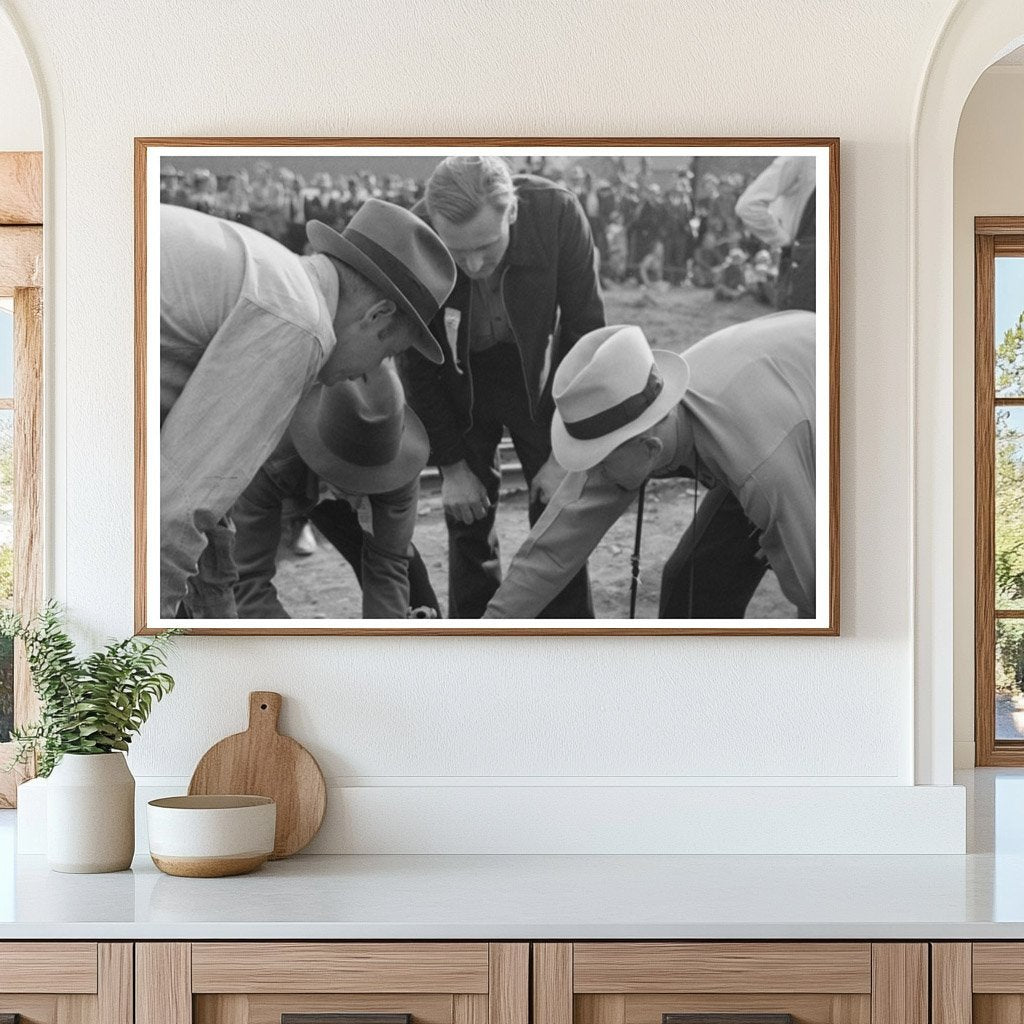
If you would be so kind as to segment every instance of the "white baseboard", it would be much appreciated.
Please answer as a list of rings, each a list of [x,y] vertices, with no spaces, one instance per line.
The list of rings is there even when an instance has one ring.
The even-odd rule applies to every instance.
[[[959,854],[966,853],[966,808],[964,787],[886,786],[710,786],[446,785],[433,782],[429,785],[331,786],[324,827],[306,852],[320,854]],[[45,780],[34,780],[19,789],[18,854],[45,853]],[[144,808],[149,799],[184,792],[188,780],[137,780],[137,850],[148,849]]]

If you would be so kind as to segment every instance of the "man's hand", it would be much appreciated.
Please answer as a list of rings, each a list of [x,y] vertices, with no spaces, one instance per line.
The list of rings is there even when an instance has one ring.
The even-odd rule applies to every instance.
[[[491,503],[487,495],[485,486],[471,470],[465,460],[441,468],[442,478],[442,499],[445,513],[456,520],[467,525],[482,518],[491,507]]]
[[[409,608],[406,616],[408,619],[431,620],[439,618],[438,612],[434,608],[427,606],[421,606],[416,608]]]
[[[538,502],[545,505],[549,503],[554,494],[567,474],[567,471],[562,468],[552,454],[533,478],[529,492],[529,499],[531,503]]]

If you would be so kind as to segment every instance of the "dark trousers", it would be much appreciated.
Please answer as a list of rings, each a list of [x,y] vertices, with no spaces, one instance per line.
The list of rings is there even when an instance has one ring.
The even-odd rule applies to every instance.
[[[767,570],[767,561],[761,552],[759,530],[746,516],[738,501],[724,485],[719,484],[708,491],[700,503],[694,520],[663,567],[659,614],[660,618],[743,618],[750,600]]]
[[[798,240],[792,246],[784,247],[781,253],[776,288],[777,306],[778,310],[801,309],[814,312],[816,308],[815,241],[812,239],[808,241]]]
[[[485,486],[491,507],[481,519],[467,525],[446,516],[449,540],[449,618],[480,618],[501,582],[500,546],[495,525],[501,478],[498,447],[506,427],[509,432],[528,486],[551,453],[549,428],[536,422],[531,416],[518,350],[510,342],[470,355],[473,390],[473,426],[464,436],[465,457],[470,469]],[[587,571],[585,566],[537,618],[594,618]],[[531,501],[527,514],[532,527],[543,511],[545,505]]]

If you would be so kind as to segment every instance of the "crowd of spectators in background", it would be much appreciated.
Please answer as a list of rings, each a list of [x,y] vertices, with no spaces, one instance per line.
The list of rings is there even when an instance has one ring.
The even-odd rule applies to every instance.
[[[736,213],[736,202],[749,182],[749,176],[737,173],[695,175],[689,167],[678,166],[667,183],[658,183],[645,158],[631,171],[620,159],[608,177],[596,177],[579,163],[569,168],[543,158],[525,160],[513,172],[534,173],[559,181],[574,192],[588,217],[594,236],[602,285],[636,283],[649,290],[665,289],[686,284],[712,290],[716,299],[731,300],[747,294],[773,306],[779,257],[746,228]],[[258,160],[251,175],[245,167],[219,175],[201,167],[185,173],[165,164],[161,171],[161,202],[185,206],[246,224],[274,238],[298,254],[306,250],[305,222],[316,218],[341,231],[365,200],[374,196],[410,209],[423,195],[425,182],[394,174],[378,175],[368,171],[335,176],[321,170],[308,181],[290,169]]]
[[[637,172],[628,172],[620,163],[614,176],[596,179],[578,164],[569,172],[565,184],[573,190],[587,213],[601,260],[601,274],[603,282],[636,280],[645,287],[690,285],[714,289],[715,298],[730,300],[748,292],[767,304],[773,304],[777,259],[744,225],[736,213],[736,202],[750,181],[747,175],[736,173],[695,175],[690,168],[679,166],[666,186],[654,181],[645,160],[641,159]]]

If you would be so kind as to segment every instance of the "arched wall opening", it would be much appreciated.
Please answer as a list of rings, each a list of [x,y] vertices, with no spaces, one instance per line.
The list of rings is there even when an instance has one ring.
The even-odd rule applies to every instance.
[[[978,79],[996,60],[1024,43],[1024,10],[1018,0],[963,0],[953,10],[941,32],[922,81],[913,130],[911,153],[911,230],[913,259],[911,309],[915,389],[914,582],[916,734],[915,779],[920,784],[943,785],[951,783],[954,760],[954,692],[959,699],[967,686],[973,694],[973,661],[968,671],[963,655],[965,643],[973,650],[973,518],[965,523],[957,486],[963,484],[963,423],[970,424],[973,390],[965,400],[963,387],[954,387],[958,366],[955,321],[957,239],[954,227],[954,161],[957,132],[966,103]]]
[[[1001,58],[981,74],[964,105],[957,136],[954,165],[954,339],[953,448],[954,496],[954,579],[969,582],[975,577],[974,427],[975,297],[974,218],[981,216],[1024,216],[1024,197],[1021,193],[1019,168],[1024,164],[1024,52],[1024,46]],[[954,767],[971,768],[976,761],[974,676],[976,656],[973,589],[967,583],[957,583],[954,595]],[[998,735],[1005,738],[1017,732],[1017,719],[1010,696],[1003,694],[996,699],[1000,709]]]

